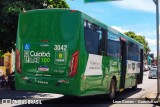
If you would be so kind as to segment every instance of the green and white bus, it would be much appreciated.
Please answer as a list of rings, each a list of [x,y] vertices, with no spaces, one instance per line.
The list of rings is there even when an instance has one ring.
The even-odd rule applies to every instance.
[[[143,79],[143,45],[123,34],[104,24],[85,14],[81,12],[76,10],[62,9],[42,9],[37,10],[33,10],[22,13],[19,16],[16,47],[16,71],[15,75],[16,79],[16,90],[24,90],[57,93],[66,95],[81,96],[103,94],[108,94],[110,98],[115,98],[115,91],[121,91],[124,89],[132,87],[133,89],[137,89],[137,84],[141,84]]]

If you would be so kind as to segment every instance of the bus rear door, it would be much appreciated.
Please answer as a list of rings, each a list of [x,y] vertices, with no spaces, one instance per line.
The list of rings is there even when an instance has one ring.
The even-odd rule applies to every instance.
[[[125,87],[126,71],[126,70],[127,59],[126,61],[127,57],[126,53],[127,55],[126,48],[126,40],[125,39],[121,37],[120,40],[121,38],[121,58],[122,56],[121,65],[121,71],[120,75],[121,73],[120,82],[120,89],[124,89]]]

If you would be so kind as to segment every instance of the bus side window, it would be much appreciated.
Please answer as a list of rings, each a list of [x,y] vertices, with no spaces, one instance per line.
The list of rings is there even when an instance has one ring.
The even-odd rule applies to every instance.
[[[100,47],[102,36],[102,32],[99,30],[99,26],[98,26],[94,24],[89,22],[90,21],[84,20],[84,35],[85,41],[86,51],[91,54],[95,54],[99,55],[100,53]]]
[[[140,48],[138,47],[139,46],[131,42],[129,42],[128,45],[128,60],[136,61],[140,61]]]
[[[98,33],[93,31],[92,29],[86,28],[85,28],[84,32],[85,30],[85,43],[87,52],[93,54],[98,54],[99,50],[99,37]]]
[[[101,28],[100,32],[101,31],[100,37],[99,41],[100,39],[100,47],[99,52],[100,50],[99,54],[102,55],[106,55],[106,42],[107,34],[107,30],[106,30],[102,28]]]
[[[120,41],[118,35],[115,34],[109,31],[108,32],[107,45],[106,43],[107,47],[106,45],[107,50],[106,48],[107,52],[107,55],[114,57],[118,57],[119,59],[120,55]]]

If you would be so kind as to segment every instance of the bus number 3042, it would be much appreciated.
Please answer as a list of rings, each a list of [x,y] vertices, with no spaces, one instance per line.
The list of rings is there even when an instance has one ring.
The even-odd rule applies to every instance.
[[[59,51],[66,51],[67,49],[67,45],[54,45],[54,50]]]

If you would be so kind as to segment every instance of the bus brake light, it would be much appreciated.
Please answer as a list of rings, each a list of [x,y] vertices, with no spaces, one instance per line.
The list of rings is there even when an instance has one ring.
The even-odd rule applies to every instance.
[[[77,72],[78,62],[79,51],[76,51],[72,56],[72,58],[70,66],[70,70],[69,77],[71,77],[75,76]]]
[[[42,42],[48,42],[48,40],[42,40]]]
[[[76,12],[78,10],[71,10],[71,12]]]
[[[20,52],[17,48],[16,53],[16,68],[18,73],[21,73],[21,69],[20,58]]]

